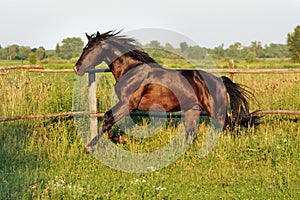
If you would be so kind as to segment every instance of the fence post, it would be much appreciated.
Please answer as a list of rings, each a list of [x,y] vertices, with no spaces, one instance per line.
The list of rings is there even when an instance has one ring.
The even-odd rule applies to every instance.
[[[95,72],[89,72],[88,76],[89,82],[88,87],[89,85],[88,93],[89,91],[88,98],[89,102],[89,106],[90,118],[89,117],[90,125],[90,130],[91,138],[94,138],[97,134],[98,125],[97,121],[97,117],[93,116],[93,115],[97,113],[97,107],[96,90],[96,76]]]
[[[231,59],[229,61],[229,69],[233,69],[234,67],[234,61],[235,60]],[[234,79],[234,73],[230,73],[230,78],[232,82]]]

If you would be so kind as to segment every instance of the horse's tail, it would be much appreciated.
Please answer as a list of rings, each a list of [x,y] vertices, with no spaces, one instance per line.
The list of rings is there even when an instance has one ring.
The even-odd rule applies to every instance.
[[[249,111],[249,103],[247,99],[254,97],[253,93],[252,93],[247,89],[241,85],[236,83],[232,82],[228,77],[222,76],[222,79],[225,86],[229,95],[230,99],[231,121],[231,122],[233,126],[237,124],[244,126],[244,127],[255,126],[259,125],[259,121],[260,117],[258,116],[252,115],[257,111],[255,111],[251,113]]]

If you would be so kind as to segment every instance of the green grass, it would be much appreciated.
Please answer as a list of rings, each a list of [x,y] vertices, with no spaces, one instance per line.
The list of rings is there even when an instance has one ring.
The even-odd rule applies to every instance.
[[[5,122],[0,122],[0,199],[298,199],[300,195],[300,129],[299,116],[275,115],[264,116],[261,126],[256,129],[242,130],[238,135],[228,132],[224,133],[208,156],[200,159],[198,155],[202,142],[202,138],[207,129],[205,123],[199,126],[198,137],[191,147],[178,159],[170,165],[162,169],[149,173],[128,173],[116,170],[106,166],[92,156],[84,153],[84,145],[77,132],[73,117],[58,117],[54,118]],[[37,114],[72,111],[72,96],[75,79],[75,74],[47,74],[29,73],[25,70],[12,70],[5,76],[0,76],[0,99],[1,103],[0,117],[7,117],[28,114]],[[235,81],[249,86],[254,89],[259,105],[251,101],[251,109],[287,109],[300,110],[299,74],[287,75],[235,75]],[[169,127],[151,139],[143,139],[131,138],[125,135],[127,143],[119,148],[138,152],[151,151],[168,143],[175,127]],[[99,100],[100,111],[106,111],[111,105],[113,79],[111,75],[107,74],[99,77],[97,93]],[[50,68],[58,68],[62,66],[48,64]],[[61,65],[73,67],[71,63],[62,63]]]

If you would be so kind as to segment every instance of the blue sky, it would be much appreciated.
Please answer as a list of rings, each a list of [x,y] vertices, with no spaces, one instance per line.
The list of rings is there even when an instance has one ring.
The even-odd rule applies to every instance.
[[[201,46],[210,47],[214,47],[223,43],[227,46],[235,42],[240,42],[245,45],[249,45],[251,41],[260,41],[264,44],[275,43],[286,43],[287,33],[292,32],[295,27],[300,24],[300,0],[194,0],[153,0],[149,1],[135,0],[111,0],[107,1],[97,0],[25,0],[1,0],[0,5],[0,45],[4,47],[11,44],[25,45],[33,47],[43,46],[47,49],[54,49],[57,43],[62,41],[63,38],[70,37],[82,37],[85,41],[85,32],[89,33],[93,33],[97,31],[103,32],[113,29],[119,29],[123,28],[125,32],[144,28],[165,29],[173,31],[185,36],[191,39]],[[157,40],[159,36],[153,32],[148,37]]]

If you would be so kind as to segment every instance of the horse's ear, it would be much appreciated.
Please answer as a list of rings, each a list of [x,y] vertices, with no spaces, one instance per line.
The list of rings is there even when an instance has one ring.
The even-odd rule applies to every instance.
[[[89,41],[91,37],[92,36],[90,36],[86,33],[85,33],[87,38],[88,38]]]
[[[100,35],[99,31],[97,31],[97,36],[96,34],[97,38],[100,38],[101,37],[101,33]]]

